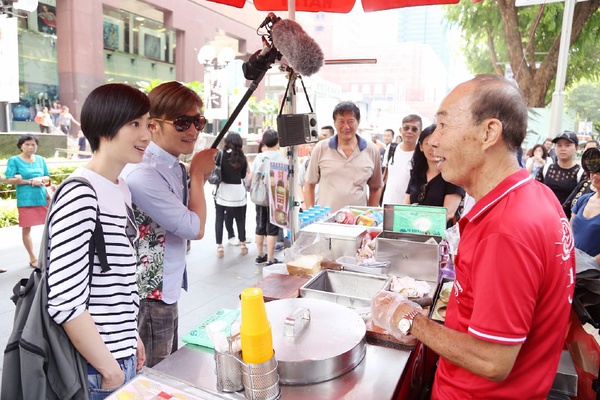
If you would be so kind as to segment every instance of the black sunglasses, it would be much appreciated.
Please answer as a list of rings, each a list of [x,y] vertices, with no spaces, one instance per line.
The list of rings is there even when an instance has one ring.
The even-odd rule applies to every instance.
[[[412,130],[413,133],[417,133],[419,130],[420,129],[416,126],[404,125],[403,128],[404,131],[407,131]]]
[[[582,166],[585,171],[589,173],[596,173],[600,172],[600,149],[596,148],[589,148],[583,153],[582,158]]]
[[[193,122],[196,131],[202,131],[206,124],[206,118],[200,114],[195,116],[184,116],[178,117],[173,120],[169,120],[157,118],[154,118],[155,121],[164,122],[168,123],[173,125],[177,132],[183,132],[187,131],[190,127]]]

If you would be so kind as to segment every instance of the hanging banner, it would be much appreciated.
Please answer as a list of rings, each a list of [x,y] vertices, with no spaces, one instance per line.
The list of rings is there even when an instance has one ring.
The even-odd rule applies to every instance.
[[[228,119],[228,99],[226,83],[224,76],[224,70],[220,69],[206,71],[204,76],[205,106],[204,115],[208,120],[221,119]]]
[[[0,74],[0,102],[19,103],[19,69],[18,46],[18,35],[17,22],[18,18],[4,18],[0,16],[0,60],[2,60],[2,71]]]
[[[271,162],[271,168],[269,176],[269,185],[270,189],[269,194],[269,200],[270,222],[273,224],[283,228],[289,229],[289,221],[290,209],[289,198],[290,194],[288,177],[289,171],[289,165],[282,163],[277,163]]]

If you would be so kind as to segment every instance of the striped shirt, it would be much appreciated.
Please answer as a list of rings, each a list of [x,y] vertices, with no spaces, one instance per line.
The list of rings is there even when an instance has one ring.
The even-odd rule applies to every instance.
[[[131,209],[131,196],[125,183],[121,180],[116,184],[85,168],[79,168],[72,174],[87,178],[98,195],[97,201],[91,188],[74,181],[63,189],[53,206],[49,220],[48,279],[49,292],[48,299],[49,315],[60,325],[84,313],[89,296],[89,312],[97,327],[103,341],[116,359],[130,357],[136,353],[137,341],[137,318],[139,302],[135,277],[136,259],[133,243],[137,234]],[[102,273],[97,254],[94,258],[93,274],[90,294],[89,275],[89,245],[95,225],[98,206],[100,210],[99,216],[106,243],[107,261],[112,270]]]

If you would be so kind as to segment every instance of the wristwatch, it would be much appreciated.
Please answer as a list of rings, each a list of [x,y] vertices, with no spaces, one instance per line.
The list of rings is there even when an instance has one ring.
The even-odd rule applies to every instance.
[[[413,309],[407,313],[402,317],[398,323],[398,328],[403,335],[409,335],[412,328],[414,318],[419,314],[419,310]]]

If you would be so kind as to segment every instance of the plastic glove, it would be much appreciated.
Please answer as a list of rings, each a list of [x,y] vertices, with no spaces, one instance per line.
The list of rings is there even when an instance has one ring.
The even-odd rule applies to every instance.
[[[390,334],[402,342],[406,342],[407,336],[400,333],[397,328],[397,324],[404,314],[413,309],[422,310],[421,306],[414,302],[407,300],[406,296],[399,293],[384,291],[379,291],[372,300],[372,310],[371,317],[374,324],[384,329]]]

